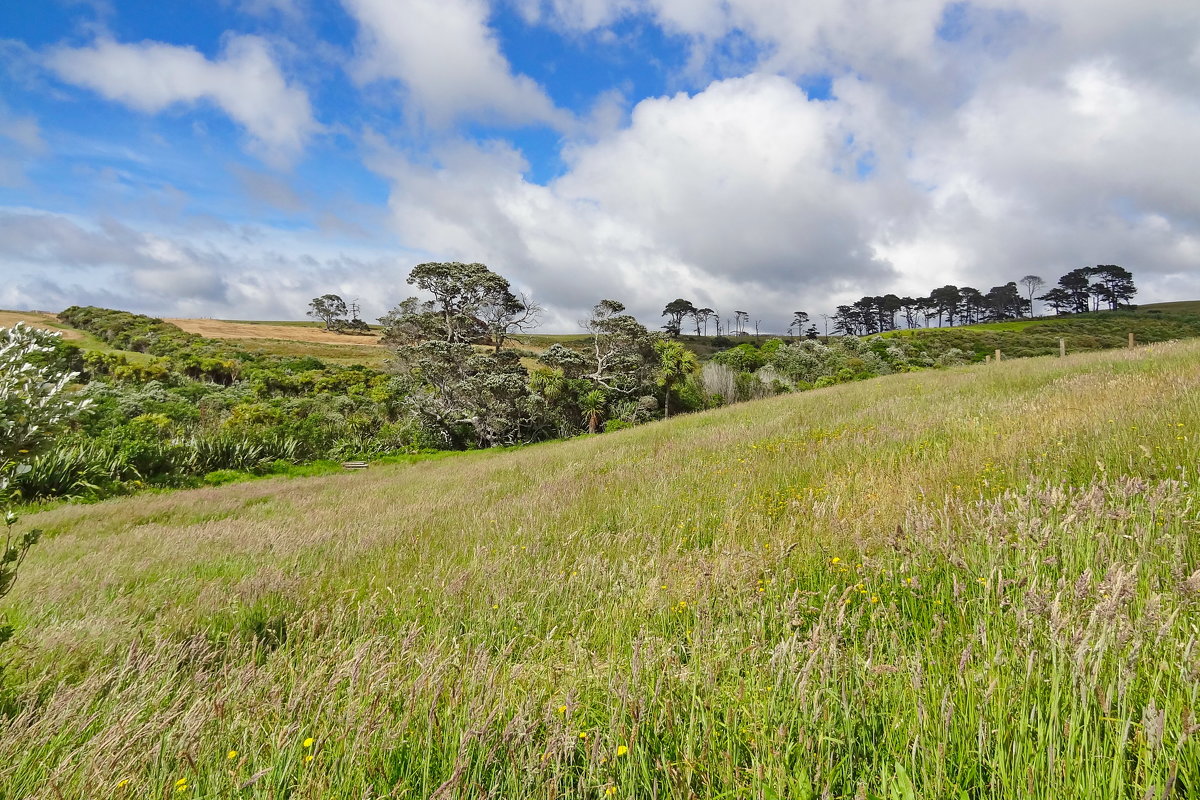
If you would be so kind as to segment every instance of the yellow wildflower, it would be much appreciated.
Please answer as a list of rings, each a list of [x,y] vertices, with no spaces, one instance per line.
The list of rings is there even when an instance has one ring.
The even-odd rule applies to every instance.
[[[305,757],[305,763],[309,763],[313,761],[314,760],[314,756],[310,754]]]
[[[610,786],[606,789],[605,794],[607,796],[614,796],[617,792],[616,786]]]
[[[314,743],[314,739],[310,737],[305,739],[302,745],[306,749],[312,747]]]
[[[239,752],[235,750],[229,750],[227,754],[227,759],[230,760],[237,758]]]
[[[628,747],[624,745],[617,746],[616,755],[618,757],[625,756],[628,752]]]
[[[567,710],[567,707],[564,703],[564,705],[560,705],[557,710],[559,714],[565,714]]]
[[[581,740],[585,740],[588,738],[588,734],[585,732],[580,732],[579,735],[579,739]]]
[[[117,783],[117,788],[124,788],[128,786],[131,780],[127,778],[123,779]]]

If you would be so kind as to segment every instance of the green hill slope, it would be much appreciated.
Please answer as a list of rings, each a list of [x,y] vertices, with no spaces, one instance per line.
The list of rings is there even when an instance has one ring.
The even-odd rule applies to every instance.
[[[593,438],[319,478],[266,481],[58,508],[25,520],[47,530],[9,600],[20,643],[0,721],[0,797],[511,798],[1142,797],[1169,784],[1178,798],[1200,789],[1195,709],[1200,709],[1200,652],[1193,627],[1200,602],[1196,436],[1200,435],[1200,343],[1178,344],[896,376],[756,402]]]
[[[1128,334],[1132,333],[1139,344],[1200,337],[1200,314],[1195,314],[1188,303],[1162,305],[1180,307],[1163,311],[1112,311],[946,328],[919,328],[884,333],[883,337],[901,337],[908,346],[936,357],[953,347],[969,353],[975,361],[981,361],[998,349],[1008,358],[1058,354],[1060,339],[1064,340],[1068,353],[1117,348],[1126,346]]]

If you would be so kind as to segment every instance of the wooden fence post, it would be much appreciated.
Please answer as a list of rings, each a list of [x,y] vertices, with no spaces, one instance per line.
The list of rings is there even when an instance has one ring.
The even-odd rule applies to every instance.
[[[1001,351],[1000,349],[996,349],[995,352],[995,360],[997,363],[1001,361],[1002,356]]]
[[[1135,336],[1133,332],[1128,332],[1128,347],[1132,349],[1135,345]]]
[[[1059,338],[1059,357],[1061,358],[1065,357],[1066,353],[1066,347],[1065,338]]]

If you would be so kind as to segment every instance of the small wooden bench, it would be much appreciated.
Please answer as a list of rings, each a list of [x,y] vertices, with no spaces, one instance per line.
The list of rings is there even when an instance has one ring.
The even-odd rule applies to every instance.
[[[349,461],[342,464],[343,468],[350,470],[356,470],[367,469],[369,465],[367,462],[357,461]]]

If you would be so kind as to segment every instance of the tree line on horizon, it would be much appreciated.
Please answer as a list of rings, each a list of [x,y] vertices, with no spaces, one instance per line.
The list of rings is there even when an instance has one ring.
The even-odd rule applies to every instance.
[[[1032,318],[1035,298],[1054,309],[1056,315],[1125,308],[1137,291],[1131,272],[1117,265],[1100,265],[1069,270],[1046,294],[1034,296],[1047,282],[1033,273],[983,292],[973,287],[948,285],[932,290],[927,297],[889,295],[865,296],[851,304],[837,306],[834,315],[824,315],[827,337],[831,321],[834,334],[853,336],[871,335],[904,327],[941,327]],[[472,309],[471,326],[458,325],[472,342],[487,338],[498,350],[504,339],[517,331],[527,331],[537,326],[543,308],[526,294],[514,294],[508,281],[481,264],[425,264],[416,266],[408,281],[429,289],[437,302],[444,302],[446,267],[467,268],[472,277],[460,278],[472,287],[449,308],[442,308],[443,321],[467,308]],[[678,297],[664,306],[661,316],[668,318],[662,328],[671,339],[682,336],[686,319],[697,337],[707,336],[711,322],[716,336],[749,336],[750,313],[739,309],[723,319],[718,311]],[[371,328],[357,316],[357,306],[349,305],[337,294],[327,294],[311,300],[307,315],[322,321],[327,330],[340,333],[367,333]],[[400,317],[411,321],[430,311],[430,303],[411,296],[378,321],[387,330],[393,329]],[[815,338],[822,334],[806,311],[794,311],[785,333],[798,337]],[[761,336],[760,321],[754,321],[754,336]],[[443,274],[436,276],[430,271],[437,266]]]
[[[993,288],[985,293],[973,287],[948,285],[933,290],[925,297],[900,297],[894,294],[864,297],[852,304],[838,306],[832,318],[835,332],[846,335],[869,335],[899,328],[902,323],[905,328],[930,327],[936,321],[937,327],[1007,321],[1033,317],[1033,300],[1040,300],[1055,310],[1056,315],[1097,311],[1104,307],[1114,310],[1129,307],[1129,302],[1136,293],[1132,273],[1118,265],[1096,265],[1072,270],[1060,278],[1057,285],[1042,295],[1034,296],[1047,282],[1034,273]]]

